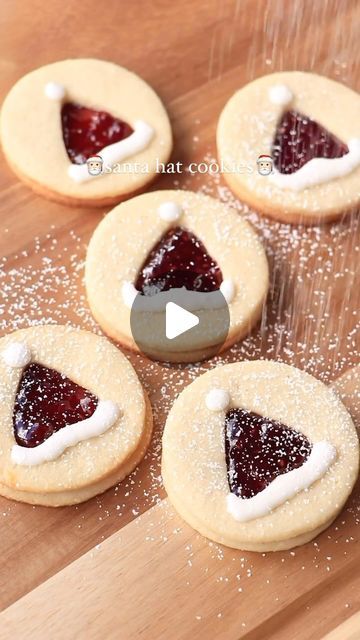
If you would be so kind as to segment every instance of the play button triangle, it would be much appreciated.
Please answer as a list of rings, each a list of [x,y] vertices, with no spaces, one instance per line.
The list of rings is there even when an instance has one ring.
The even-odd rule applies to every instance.
[[[173,302],[166,303],[166,338],[171,340],[191,329],[199,324],[199,317],[190,312]]]

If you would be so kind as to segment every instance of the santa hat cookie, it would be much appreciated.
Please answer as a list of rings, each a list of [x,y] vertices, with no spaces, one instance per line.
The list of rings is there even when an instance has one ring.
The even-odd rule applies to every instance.
[[[78,503],[106,490],[130,473],[144,455],[151,436],[152,422],[151,408],[135,372],[126,358],[105,339],[90,333],[62,326],[38,326],[16,332],[0,339],[0,392],[2,400],[0,407],[0,495],[25,502],[50,506],[59,506]]]
[[[336,81],[310,73],[296,72],[283,72],[264,76],[243,87],[232,96],[221,113],[217,130],[217,146],[220,159],[227,167],[248,166],[248,172],[226,171],[224,178],[235,193],[250,206],[262,213],[285,222],[311,224],[332,220],[354,209],[360,202],[359,188],[360,172],[360,95]],[[259,164],[264,160],[273,162],[272,173],[258,171]]]
[[[268,265],[263,247],[252,227],[233,210],[214,199],[204,195],[191,192],[170,190],[147,193],[132,199],[115,208],[102,220],[91,238],[86,259],[85,278],[88,301],[94,316],[106,333],[124,345],[160,360],[180,362],[196,362],[228,347],[248,333],[260,317],[268,288]],[[181,334],[179,341],[167,337],[166,325],[169,302],[181,307],[199,321],[194,328]]]
[[[359,445],[356,430],[350,416],[334,392],[312,376],[287,365],[269,361],[255,361],[231,364],[215,368],[199,377],[178,396],[168,416],[163,436],[162,475],[169,498],[184,520],[208,538],[231,547],[259,552],[286,549],[308,542],[329,526],[341,510],[352,490],[358,475],[359,461]]]
[[[20,79],[5,99],[1,113],[0,131],[3,150],[10,165],[21,179],[42,195],[68,204],[102,206],[118,202],[143,189],[156,177],[157,162],[167,162],[172,148],[172,135],[168,116],[158,96],[142,79],[129,71],[113,63],[92,59],[71,59],[58,62],[39,68]],[[103,162],[103,171],[89,171],[89,162],[98,161],[98,154]]]

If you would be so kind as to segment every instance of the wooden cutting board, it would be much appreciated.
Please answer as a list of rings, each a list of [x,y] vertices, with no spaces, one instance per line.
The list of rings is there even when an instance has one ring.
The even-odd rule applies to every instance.
[[[234,551],[211,544],[183,523],[165,499],[61,571],[0,614],[1,625],[5,632],[0,638],[20,637],[25,628],[27,640],[38,640],[64,637],[64,623],[66,627],[65,637],[69,640],[90,637],[95,639],[108,638],[222,638],[229,640],[260,638],[279,640],[322,637],[326,625],[339,619],[339,602],[349,603],[360,586],[359,550],[342,555],[336,546],[341,540],[338,523],[315,543],[291,552],[259,555]],[[342,375],[334,385],[353,416],[356,425],[360,429],[360,365]],[[348,623],[349,633],[342,630],[338,638],[343,640],[360,638],[360,620],[358,616]],[[332,567],[325,575],[318,565],[322,559],[320,547],[328,553],[326,570]],[[355,535],[355,528],[347,522],[346,536]],[[353,499],[359,499],[359,487]],[[253,577],[256,584],[247,585]]]
[[[180,175],[161,175],[154,188],[179,188],[201,189],[231,203],[255,225],[264,242],[271,266],[271,292],[261,325],[248,338],[223,356],[199,367],[164,367],[137,356],[129,355],[149,393],[155,414],[155,434],[148,456],[130,478],[101,497],[77,507],[54,510],[0,501],[0,549],[2,562],[0,638],[111,638],[222,639],[317,640],[349,617],[350,632],[341,630],[343,640],[352,637],[357,619],[350,618],[359,608],[358,491],[336,523],[314,542],[292,552],[260,555],[232,551],[210,543],[195,533],[172,512],[161,485],[159,461],[162,428],[171,403],[181,389],[208,366],[248,358],[269,357],[297,365],[329,383],[359,361],[358,314],[360,306],[359,221],[357,213],[335,225],[320,229],[292,228],[262,219],[232,198],[220,176],[192,175],[185,171]],[[229,96],[241,85],[259,75],[281,69],[313,69],[359,89],[359,3],[355,1],[316,3],[279,0],[207,0],[170,3],[165,0],[97,3],[90,0],[43,3],[38,0],[4,2],[0,14],[0,93],[2,97],[24,72],[46,63],[71,56],[91,56],[113,60],[139,73],[157,89],[169,110],[175,133],[174,162],[198,162],[216,157],[214,138],[218,115]],[[0,333],[39,322],[68,322],[99,332],[87,309],[82,282],[86,243],[105,211],[67,208],[38,198],[16,180],[1,158]],[[350,391],[351,409],[355,416],[356,394]]]

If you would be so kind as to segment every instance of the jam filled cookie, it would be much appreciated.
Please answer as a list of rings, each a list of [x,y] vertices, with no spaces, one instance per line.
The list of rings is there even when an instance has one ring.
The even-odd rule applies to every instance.
[[[231,209],[210,197],[186,191],[159,191],[139,196],[113,209],[101,222],[91,238],[86,259],[86,287],[89,304],[94,316],[106,333],[127,347],[142,351],[159,360],[179,362],[194,362],[212,355],[216,350],[225,349],[244,336],[259,319],[268,288],[268,266],[264,250],[253,228]],[[180,341],[166,339],[164,318],[167,304],[174,301],[198,318],[198,326],[182,334]]]
[[[217,141],[219,157],[224,165],[224,177],[233,191],[250,206],[269,216],[285,222],[311,224],[334,219],[351,210],[359,204],[360,158],[360,96],[350,89],[332,80],[309,73],[297,72],[283,72],[262,77],[250,83],[235,93],[226,105],[220,117],[217,133]]]
[[[118,202],[144,189],[155,178],[157,162],[167,162],[172,146],[171,129],[167,114],[158,96],[142,79],[129,71],[113,63],[92,59],[70,59],[41,67],[20,79],[5,99],[1,115],[1,139],[6,158],[17,175],[33,189],[46,197],[71,205],[101,206]]]
[[[38,326],[16,332],[0,339],[0,494],[6,497],[33,504],[56,506],[78,503],[104,491],[130,473],[144,455],[150,439],[152,426],[151,408],[135,372],[125,357],[108,341],[91,333],[62,326]]]
[[[358,474],[359,456],[358,436],[350,416],[334,392],[308,374],[287,365],[268,361],[255,361],[227,365],[214,369],[199,377],[180,394],[169,413],[163,438],[162,475],[169,498],[184,520],[208,538],[232,547],[245,550],[264,551],[287,549],[308,542],[329,526],[339,513],[352,490]]]

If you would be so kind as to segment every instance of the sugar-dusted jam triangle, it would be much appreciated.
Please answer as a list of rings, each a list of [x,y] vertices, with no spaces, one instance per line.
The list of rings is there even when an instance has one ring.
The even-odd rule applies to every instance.
[[[347,146],[328,131],[321,125],[307,116],[293,110],[284,113],[278,124],[275,135],[272,147],[272,155],[276,169],[281,173],[286,174],[291,174],[300,169],[301,167],[314,158],[338,158],[343,156],[349,151]]]
[[[13,416],[13,423],[15,439],[18,445],[26,447],[35,447],[42,443],[54,433],[67,425],[70,425],[88,418],[94,413],[98,403],[98,398],[90,392],[77,384],[61,373],[37,363],[30,363],[23,371],[16,395]]]
[[[189,290],[201,292],[209,292],[218,290],[223,279],[221,271],[214,259],[209,255],[203,243],[190,231],[180,226],[169,230],[153,248],[139,271],[135,284],[136,289],[146,295],[151,295],[171,289],[184,287]]]
[[[68,156],[73,164],[83,164],[90,157],[100,153],[102,149],[107,146],[123,140],[132,134],[133,130],[130,125],[119,119],[104,111],[98,111],[72,102],[68,102],[63,105],[61,112],[61,119],[64,143]]]
[[[286,473],[303,465],[311,453],[312,445],[303,434],[280,423],[252,412],[237,408],[229,410],[226,415],[225,424],[225,450],[228,480],[230,491],[240,497],[248,499],[254,496],[263,490],[278,476]]]

